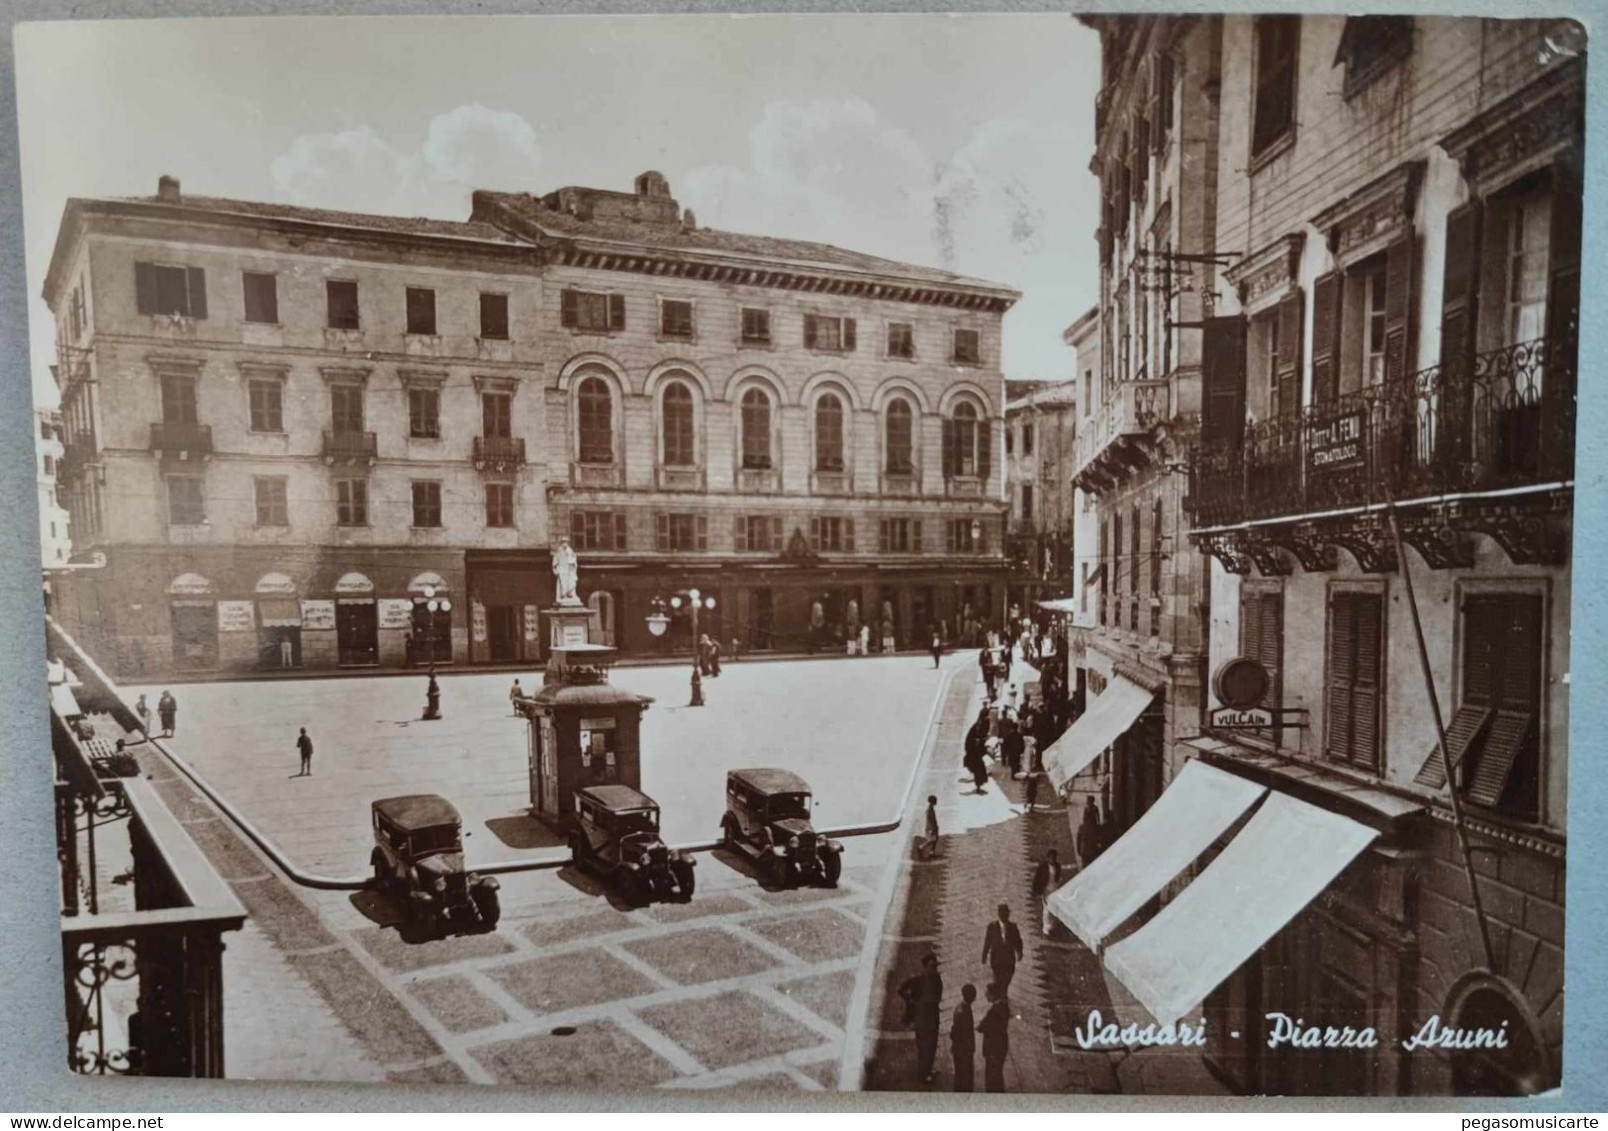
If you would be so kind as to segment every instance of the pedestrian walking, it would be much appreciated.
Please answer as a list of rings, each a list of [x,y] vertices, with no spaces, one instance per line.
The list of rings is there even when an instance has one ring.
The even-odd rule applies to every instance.
[[[929,860],[937,854],[940,832],[936,810],[937,800],[936,796],[929,795],[924,818],[924,834],[917,847],[918,854]]]
[[[864,656],[869,655],[870,633],[870,626],[867,624],[861,626],[859,630],[859,655]]]
[[[1050,934],[1050,923],[1047,903],[1048,897],[1061,887],[1063,873],[1057,850],[1051,849],[1035,869],[1032,882],[1032,895],[1039,909],[1042,933],[1046,935]]]
[[[1096,801],[1092,795],[1086,798],[1085,808],[1075,840],[1075,846],[1080,870],[1088,867],[1099,854],[1103,846],[1102,818]]]
[[[961,1001],[952,1012],[950,1038],[953,1072],[953,1090],[957,1092],[973,1092],[976,1033],[974,1026],[973,1005],[977,992],[974,984],[968,983],[961,988]]]
[[[1016,924],[1012,922],[1009,905],[1002,903],[997,906],[997,918],[989,924],[986,930],[982,961],[990,967],[994,977],[994,984],[1000,991],[1002,996],[1007,994],[1018,962],[1024,955],[1023,941]]]
[[[964,766],[974,781],[974,792],[981,794],[986,792],[987,770],[984,759],[989,727],[988,713],[985,707],[968,731],[964,744]]]
[[[1037,808],[1037,799],[1042,773],[1042,768],[1036,764],[1036,760],[1029,763],[1030,767],[1026,775],[1026,783],[1025,806],[1027,811],[1031,811]]]
[[[995,695],[995,673],[990,649],[983,647],[979,653],[979,665],[985,684],[985,695],[988,700],[992,700]]]
[[[509,697],[513,715],[517,717],[519,714],[519,701],[525,696],[519,679],[515,678],[509,693]]]
[[[1005,1091],[1003,1068],[1009,1053],[1009,1040],[1008,1029],[1010,1018],[1005,991],[997,985],[990,984],[985,991],[990,1006],[976,1029],[983,1035],[982,1050],[984,1065],[985,1091],[1000,1093]]]
[[[930,648],[935,669],[939,668],[943,651],[943,638],[935,625],[932,630]]]
[[[905,1021],[913,1028],[917,1049],[917,1075],[922,1082],[931,1082],[934,1077],[934,1068],[941,1016],[943,984],[937,968],[937,957],[930,952],[923,957],[921,972],[902,983],[898,992],[905,1005]]]
[[[1014,780],[1022,776],[1025,742],[1017,721],[1007,708],[1002,723],[1001,750]]]
[[[152,712],[146,700],[146,695],[142,693],[138,697],[135,707],[135,711],[140,721],[140,727],[143,738],[148,742],[151,736],[151,724]]]
[[[711,637],[709,643],[710,673],[712,677],[717,678],[721,675],[721,647],[717,637]]]
[[[302,726],[296,743],[300,758],[300,770],[296,776],[312,776],[311,766],[314,749],[313,742],[307,733],[306,728]]]
[[[158,701],[157,710],[163,732],[162,737],[172,737],[175,731],[177,707],[176,699],[169,690],[164,690]]]
[[[882,623],[881,650],[886,654],[893,654],[896,650],[895,629],[893,619],[885,617]]]
[[[708,677],[711,673],[709,655],[709,638],[707,633],[699,636],[696,646],[697,650],[697,667],[701,676]]]

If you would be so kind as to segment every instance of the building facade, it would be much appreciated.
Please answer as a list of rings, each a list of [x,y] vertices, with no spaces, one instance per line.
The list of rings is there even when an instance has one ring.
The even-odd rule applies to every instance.
[[[60,609],[88,646],[124,676],[315,667],[535,661],[545,654],[542,610],[553,603],[551,548],[569,538],[602,634],[628,652],[685,645],[681,626],[659,641],[643,625],[655,598],[696,585],[717,597],[711,629],[753,648],[825,644],[846,621],[891,619],[902,644],[967,604],[989,611],[1003,601],[1003,475],[997,455],[1002,403],[998,330],[1014,291],[819,245],[699,230],[657,174],[644,174],[631,194],[572,188],[545,196],[478,193],[468,222],[392,218],[187,196],[167,177],[153,199],[69,201],[44,293],[57,317],[65,440],[63,486],[83,551],[105,551],[108,565],[65,584]]]
[[[60,503],[57,479],[59,465],[64,451],[61,414],[55,411],[35,410],[36,475],[40,528],[41,562],[46,569],[68,563],[72,553],[69,512]]]
[[[1071,483],[1076,449],[1077,404],[1075,382],[1056,382],[1009,400],[1005,407],[1004,433],[1006,464],[1006,495],[1009,505],[1006,548],[1013,572],[1008,601],[1028,613],[1041,600],[1065,599],[1070,593],[1075,547],[1073,535],[1074,501]]]
[[[1189,90],[1191,68],[1204,65],[1214,141],[1193,179],[1211,189],[1193,285],[1214,301],[1180,320],[1198,346],[1188,445],[1175,449],[1187,472],[1178,555],[1194,554],[1193,619],[1178,639],[1194,650],[1196,701],[1165,723],[1174,743],[1160,772],[1114,770],[1132,751],[1132,732],[1107,755],[1120,787],[1135,776],[1168,789],[1195,762],[1264,791],[1243,833],[1232,826],[1181,877],[1154,878],[1163,909],[1104,956],[1142,999],[1155,960],[1194,947],[1204,1005],[1214,1031],[1260,1030],[1278,1012],[1374,1031],[1378,1051],[1354,1055],[1219,1040],[1204,1055],[1218,1077],[1242,1093],[1509,1094],[1552,1088],[1560,1081],[1571,533],[1583,130],[1583,33],[1569,22],[1388,17],[1230,17],[1198,21],[1115,20],[1099,24],[1107,57],[1101,138],[1134,124],[1155,84],[1133,77],[1135,52],[1172,52],[1174,81]],[[1222,910],[1239,923],[1264,913],[1250,954],[1170,938],[1204,905],[1183,896],[1226,880],[1273,891],[1283,875],[1298,877],[1276,911]],[[1410,1051],[1402,1046],[1432,1017],[1455,1029],[1502,1031],[1502,1046]],[[1090,650],[1128,633],[1120,564]],[[1118,357],[1105,387],[1120,418],[1139,367]],[[1114,342],[1136,319],[1115,302]],[[1139,557],[1102,521],[1108,549]]]

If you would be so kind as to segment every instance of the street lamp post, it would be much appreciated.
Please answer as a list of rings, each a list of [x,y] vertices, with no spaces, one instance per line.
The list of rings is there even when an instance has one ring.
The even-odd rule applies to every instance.
[[[440,719],[440,692],[435,673],[436,651],[436,634],[435,627],[437,614],[450,613],[451,607],[450,599],[443,595],[438,596],[435,585],[425,585],[424,590],[424,606],[427,613],[427,622],[429,681],[427,688],[427,701],[423,719],[428,720]]]
[[[705,705],[702,687],[699,646],[699,616],[702,609],[714,609],[717,601],[713,596],[701,594],[696,587],[686,592],[672,595],[667,604],[662,598],[655,597],[652,602],[653,611],[646,619],[649,630],[656,637],[663,636],[668,628],[671,618],[665,611],[666,607],[677,612],[685,606],[689,608],[692,652],[691,694],[689,706],[699,707]]]

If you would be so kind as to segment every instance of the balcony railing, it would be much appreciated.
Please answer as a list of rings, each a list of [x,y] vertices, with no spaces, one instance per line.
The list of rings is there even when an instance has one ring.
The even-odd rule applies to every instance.
[[[520,467],[526,463],[525,442],[522,437],[500,437],[474,436],[473,460],[477,467],[499,469]]]
[[[1168,379],[1144,379],[1120,382],[1110,386],[1110,397],[1087,426],[1077,433],[1075,444],[1077,466],[1080,471],[1103,455],[1117,442],[1128,436],[1142,435],[1172,417],[1171,387]]]
[[[375,432],[339,431],[326,429],[323,433],[323,454],[326,462],[352,462],[373,463],[377,457],[377,437]]]
[[[184,459],[198,456],[203,457],[210,455],[213,449],[211,427],[205,424],[193,423],[157,422],[151,425],[150,444],[151,450],[164,456]]]
[[[1238,442],[1201,445],[1191,463],[1190,505],[1197,527],[1208,527],[1449,494],[1485,491],[1566,480],[1572,477],[1575,422],[1576,358],[1574,344],[1539,339],[1475,355],[1469,364],[1433,366],[1397,382],[1375,385],[1293,413],[1248,425]]]

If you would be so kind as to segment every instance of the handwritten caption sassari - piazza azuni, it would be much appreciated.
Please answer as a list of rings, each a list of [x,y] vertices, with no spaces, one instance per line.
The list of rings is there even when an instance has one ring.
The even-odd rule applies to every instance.
[[[1099,1010],[1091,1010],[1073,1036],[1082,1049],[1169,1047],[1205,1047],[1208,1039],[1207,1020],[1162,1025],[1109,1022]],[[1383,1042],[1374,1027],[1337,1026],[1311,1022],[1277,1011],[1264,1014],[1265,1026],[1261,1035],[1269,1048],[1323,1049],[1378,1049]],[[1461,1028],[1447,1025],[1435,1014],[1399,1043],[1404,1051],[1439,1050],[1503,1049],[1509,1046],[1507,1020],[1495,1028]],[[1227,1032],[1228,1040],[1246,1040],[1246,1035],[1237,1029]]]

